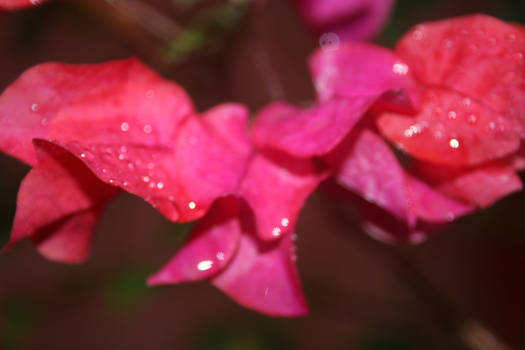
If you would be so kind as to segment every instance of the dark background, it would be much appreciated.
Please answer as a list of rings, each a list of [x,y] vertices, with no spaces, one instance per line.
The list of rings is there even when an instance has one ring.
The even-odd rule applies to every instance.
[[[141,200],[124,194],[111,204],[98,226],[90,262],[79,266],[60,265],[43,259],[27,241],[0,257],[0,349],[98,349],[195,349],[199,350],[328,349],[384,350],[419,349],[525,349],[525,193],[519,193],[506,198],[489,209],[461,219],[419,246],[390,247],[376,242],[358,230],[355,222],[346,215],[348,208],[319,193],[312,197],[302,214],[298,229],[298,263],[312,314],[301,319],[278,319],[266,317],[242,308],[205,282],[159,288],[147,288],[144,280],[172,255],[185,236],[189,227],[170,223]],[[0,14],[0,91],[28,67],[47,61],[83,63],[138,56],[168,78],[176,80],[190,92],[200,111],[225,100],[244,102],[255,110],[272,99],[285,99],[305,106],[314,99],[306,65],[306,56],[316,47],[316,39],[306,30],[285,1],[273,0],[264,9],[229,5],[224,1],[198,0],[151,0],[144,3],[170,20],[158,30],[152,29],[160,22],[143,10],[144,22],[124,16],[102,0],[71,1],[67,3],[49,3],[34,9]],[[378,42],[391,46],[409,28],[418,22],[483,11],[506,20],[525,22],[525,5],[522,1],[484,0],[399,0],[390,22]],[[0,240],[6,243],[14,215],[17,187],[29,168],[4,155],[0,155]]]

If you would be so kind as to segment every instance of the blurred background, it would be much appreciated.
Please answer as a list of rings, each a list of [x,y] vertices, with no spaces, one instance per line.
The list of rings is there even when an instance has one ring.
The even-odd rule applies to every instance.
[[[510,196],[489,209],[461,219],[418,246],[389,247],[364,235],[341,204],[318,192],[309,201],[298,224],[298,263],[311,313],[308,317],[293,319],[268,318],[241,307],[205,282],[158,288],[146,288],[145,278],[161,266],[178,248],[190,227],[171,223],[141,200],[126,194],[113,201],[97,228],[91,260],[81,266],[66,266],[47,261],[27,242],[0,256],[0,349],[63,350],[185,349],[208,350],[348,349],[367,350],[466,349],[480,350],[525,349],[525,218],[525,192]],[[246,103],[254,111],[271,100],[282,99],[306,106],[314,99],[305,60],[319,40],[305,28],[287,1],[272,0],[265,6],[251,6],[247,1],[183,0],[132,0],[126,7],[109,0],[72,0],[68,2],[51,2],[33,9],[0,14],[0,91],[26,69],[41,62],[94,63],[136,55],[166,77],[177,81],[190,92],[200,111],[226,100]],[[419,22],[478,12],[488,13],[505,20],[525,22],[525,2],[521,0],[398,0],[388,25],[376,41],[390,47],[409,28]],[[0,241],[7,242],[15,209],[17,189],[28,168],[5,155],[0,155]]]

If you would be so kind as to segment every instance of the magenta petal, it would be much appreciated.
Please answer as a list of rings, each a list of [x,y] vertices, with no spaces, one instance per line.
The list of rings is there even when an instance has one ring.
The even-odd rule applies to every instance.
[[[523,186],[519,177],[511,166],[503,166],[495,165],[493,166],[483,166],[479,168],[465,173],[453,179],[439,185],[439,190],[450,196],[483,208],[488,207],[498,200],[508,195],[521,190]]]
[[[158,272],[149,278],[148,285],[154,285],[167,284],[199,280],[213,276],[227,265],[234,255],[239,243],[241,232],[237,200],[230,197],[218,200],[202,221],[196,226],[188,240],[171,260],[171,261]]]
[[[415,219],[409,209],[406,193],[405,174],[396,157],[386,142],[373,132],[365,129],[360,131],[356,135],[340,145],[328,159],[338,169],[335,176],[338,183],[347,189],[359,194],[369,201],[385,209],[401,220],[411,225],[415,224]]]
[[[341,40],[367,40],[373,38],[378,32],[384,24],[392,8],[393,0],[292,0],[302,18],[310,28],[320,34],[328,32],[336,32],[341,38]]]
[[[252,160],[238,193],[247,203],[254,213],[257,232],[258,236],[264,240],[275,240],[282,236],[295,226],[299,213],[308,197],[315,189],[324,176],[316,172],[312,161],[289,158],[280,154],[268,156],[259,154]]]
[[[324,50],[320,49],[314,53],[310,59],[310,68],[320,101],[326,101],[336,97],[362,98],[366,97],[375,99],[387,91],[402,89],[406,90],[410,98],[404,101],[417,103],[417,96],[411,76],[409,67],[389,50],[384,48],[367,44],[346,43],[336,50]],[[408,110],[411,106],[405,106]]]
[[[46,0],[0,0],[0,9],[6,9],[10,10],[27,7],[34,6],[38,5],[44,2]]]
[[[51,132],[51,136],[56,139],[67,139],[60,144],[81,159],[102,181],[119,187],[143,198],[172,221],[190,221],[202,217],[214,201],[219,197],[233,193],[237,189],[251,151],[247,134],[247,111],[239,105],[221,105],[207,112],[203,118],[190,115],[180,122],[181,116],[175,104],[171,114],[169,102],[165,107],[167,115],[175,118],[170,121],[155,118],[160,112],[163,97],[157,89],[152,99],[160,101],[151,105],[146,101],[140,110],[133,109],[123,116],[120,111],[129,107],[103,108],[114,99],[102,100],[100,106],[94,104],[72,107],[62,112]],[[62,135],[77,135],[76,140],[69,140]],[[226,135],[225,127],[230,128],[230,133]],[[101,108],[100,114],[96,113],[97,107]],[[96,116],[104,116],[103,121]],[[123,130],[122,123],[126,126]]]
[[[427,222],[434,223],[442,223],[453,220],[464,215],[468,214],[474,210],[474,207],[463,203],[442,194],[421,181],[407,174],[406,177],[407,191],[407,195],[409,199],[410,209],[417,217]]]
[[[269,315],[289,317],[305,315],[308,311],[295,264],[295,257],[294,246],[291,235],[284,236],[279,242],[266,243],[260,242],[252,234],[243,234],[238,252],[227,268],[211,281],[214,285],[242,305]]]
[[[373,102],[372,98],[354,97],[356,98],[335,99],[308,110],[302,110],[281,102],[272,104],[260,111],[253,127],[253,139],[258,146],[264,148],[268,147],[282,151],[294,156],[302,158],[325,154],[335,147],[350,131],[353,127],[365,113]]]
[[[35,145],[39,159],[36,167],[32,169],[23,181],[19,191],[15,221],[9,246],[26,237],[31,238],[38,246],[40,251],[47,257],[53,260],[64,262],[80,262],[87,257],[92,232],[101,210],[109,199],[116,193],[116,189],[101,182],[76,158],[61,148],[45,141],[35,141]]]

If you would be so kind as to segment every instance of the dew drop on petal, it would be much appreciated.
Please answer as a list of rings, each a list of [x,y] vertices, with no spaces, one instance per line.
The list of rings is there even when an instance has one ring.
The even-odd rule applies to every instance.
[[[31,105],[31,110],[34,112],[38,112],[40,110],[40,106],[37,104],[35,103]]]
[[[454,111],[449,111],[448,116],[449,119],[456,119],[457,115],[458,114]]]
[[[282,226],[284,227],[288,227],[289,223],[289,219],[287,218],[282,218],[281,223]]]
[[[274,227],[272,230],[272,235],[275,237],[279,237],[281,235],[282,231],[279,227]]]
[[[190,210],[194,210],[196,207],[196,203],[193,201],[192,201],[188,203],[188,206]]]
[[[158,182],[157,184],[157,188],[160,190],[164,188],[164,184],[162,182]]]
[[[223,260],[225,259],[225,255],[224,252],[218,252],[216,255],[217,259],[222,261]]]
[[[149,125],[145,125],[143,129],[144,133],[149,134],[152,132],[152,126],[148,124]]]
[[[409,69],[407,65],[403,63],[399,63],[399,62],[394,64],[392,69],[395,74],[401,75],[405,75],[407,74]]]
[[[121,131],[126,132],[129,130],[129,124],[127,122],[123,122],[120,127],[121,129]]]
[[[150,181],[150,177],[148,176],[143,176],[142,178],[143,182],[148,183]]]
[[[454,139],[450,139],[449,144],[451,148],[456,149],[458,148],[460,144],[458,140],[453,138]]]
[[[200,271],[206,271],[212,268],[213,264],[213,261],[211,260],[202,260],[204,261],[200,261],[197,265],[197,269]]]

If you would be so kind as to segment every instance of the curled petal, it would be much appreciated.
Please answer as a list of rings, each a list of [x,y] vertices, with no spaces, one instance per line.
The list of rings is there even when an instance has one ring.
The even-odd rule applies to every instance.
[[[328,162],[337,168],[335,176],[338,183],[347,189],[359,194],[367,200],[385,209],[401,220],[414,225],[416,219],[409,210],[405,185],[405,176],[404,171],[389,146],[378,135],[366,129],[358,130],[348,138],[331,154],[327,158]]]
[[[291,235],[287,235],[277,242],[265,243],[260,241],[253,235],[249,233],[242,236],[237,254],[226,269],[211,281],[214,285],[239,303],[244,306],[272,316],[292,317],[305,315],[308,311],[295,264],[295,257],[294,246]]]
[[[393,0],[291,0],[308,26],[318,33],[335,32],[340,36],[341,40],[367,40],[373,38],[379,31],[384,24],[393,6]]]
[[[470,98],[448,90],[434,88],[426,91],[422,98],[422,109],[415,118],[394,114],[383,114],[378,121],[378,125],[383,134],[412,156],[427,161],[452,166],[471,166],[508,155],[518,150],[520,143],[519,137],[507,120],[502,116],[484,105]]]
[[[253,128],[253,139],[258,146],[276,149],[297,157],[303,158],[325,154],[335,147],[350,131],[353,127],[365,113],[373,102],[371,98],[353,97],[355,98],[335,99],[308,110],[301,110],[290,105],[278,102],[270,105],[259,112]]]
[[[290,232],[295,225],[299,214],[307,198],[315,189],[325,176],[317,172],[311,160],[301,160],[287,157],[280,154],[258,154],[252,161],[240,187],[239,194],[246,202],[252,210],[255,216],[255,223],[258,236],[264,240],[275,240]]]
[[[391,90],[404,90],[409,97],[396,100],[403,103],[403,107],[408,110],[412,110],[417,103],[417,91],[413,82],[409,66],[388,49],[368,44],[346,43],[336,50],[317,50],[312,56],[309,63],[311,72],[320,101],[326,101],[338,96],[354,98],[359,97],[366,97],[374,99]]]
[[[167,284],[199,280],[213,276],[223,269],[229,262],[235,254],[240,240],[241,230],[239,219],[239,210],[237,200],[230,197],[218,200],[210,210],[204,219],[198,223],[188,240],[165,267],[148,279],[148,284],[153,285]]]
[[[464,17],[423,24],[415,27],[398,44],[396,52],[410,66],[415,77],[422,83],[446,87],[480,101],[508,119],[521,136],[525,137],[525,95],[523,88],[525,81],[525,27],[504,22],[486,15],[473,15]]]
[[[18,195],[16,215],[9,246],[26,237],[31,238],[45,256],[52,260],[71,263],[84,261],[88,254],[91,235],[99,215],[102,209],[110,198],[117,192],[116,188],[107,185],[98,180],[81,161],[63,149],[45,141],[35,141],[38,158],[38,164],[26,177],[23,181]]]

